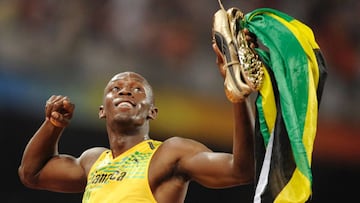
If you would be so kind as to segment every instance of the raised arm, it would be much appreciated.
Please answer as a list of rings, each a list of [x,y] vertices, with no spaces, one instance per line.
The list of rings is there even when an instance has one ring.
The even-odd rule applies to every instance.
[[[179,157],[176,169],[179,174],[184,174],[184,176],[199,183],[204,186],[211,188],[222,188],[253,183],[254,178],[255,169],[253,142],[253,134],[250,120],[248,118],[248,110],[244,102],[234,104],[234,122],[233,149],[233,153],[213,152],[201,143],[191,140],[178,138],[170,139],[170,144],[166,143],[163,144],[168,147],[167,156],[172,156],[173,152]]]
[[[28,143],[24,151],[20,166],[18,171],[20,179],[24,185],[31,188],[62,192],[79,192],[83,191],[86,184],[86,176],[84,170],[77,159],[71,156],[65,155],[59,155],[58,148],[58,143],[61,135],[64,129],[68,124],[72,116],[74,110],[74,106],[67,97],[61,96],[51,96],[47,102],[45,108],[45,119],[43,123]]]
[[[244,100],[237,102],[232,103],[233,107],[234,123],[233,148],[233,162],[235,173],[236,175],[237,171],[241,179],[246,180],[253,180],[255,172],[254,145],[254,116],[252,111],[250,102],[250,98],[244,98]],[[215,42],[214,42],[212,46],[214,51],[216,55],[216,63],[223,78],[225,78],[226,72],[226,68],[224,55]],[[252,48],[258,47],[256,37],[246,29],[244,31],[246,40]]]
[[[177,169],[182,173],[186,174],[189,178],[205,186],[213,188],[220,188],[252,183],[254,179],[255,169],[253,132],[254,128],[253,123],[253,117],[250,106],[247,102],[247,98],[241,101],[233,102],[233,116],[234,123],[233,146],[233,150],[232,154],[228,153],[219,153],[213,152],[202,144],[186,140],[180,141],[184,144],[178,144],[173,147],[174,151],[179,152],[180,156]],[[217,57],[216,62],[219,68],[221,74],[225,79],[226,69],[224,57],[214,41],[213,48]],[[248,31],[245,32],[249,42],[253,40]],[[251,46],[255,46],[257,45],[251,42]],[[181,146],[178,150],[176,146]]]
[[[252,114],[251,110],[247,104],[248,101],[244,101],[242,102],[233,104],[234,113],[234,125],[233,148],[233,158],[234,158],[233,162],[235,170],[244,182],[252,182],[254,177],[255,171],[254,146],[254,134],[253,136],[254,131],[252,118]]]

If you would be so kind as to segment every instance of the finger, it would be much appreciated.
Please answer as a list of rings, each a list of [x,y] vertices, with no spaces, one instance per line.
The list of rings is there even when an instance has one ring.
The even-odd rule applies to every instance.
[[[56,119],[54,120],[60,121],[62,116],[59,112],[54,111],[54,112],[51,113],[51,118]]]
[[[252,38],[256,39],[257,38],[255,34],[249,31],[249,29],[245,28],[244,27],[243,32],[246,36],[250,36]]]
[[[257,37],[254,33],[250,32],[246,27],[245,29],[244,27],[243,32],[245,35],[245,39],[248,43],[251,48],[253,48],[253,49],[258,47],[257,38]]]
[[[61,112],[63,108],[63,103],[60,99],[60,101],[55,101],[52,105],[52,111],[57,111],[61,113]]]
[[[64,107],[65,112],[64,116],[68,119],[71,119],[74,111],[75,105],[73,104],[68,100],[64,100],[63,105],[63,109]]]
[[[50,121],[54,126],[59,127],[65,127],[67,126],[69,122],[68,123],[68,119],[66,119],[63,115],[58,112],[52,112],[51,114]]]
[[[45,113],[46,117],[50,118],[51,114],[52,110],[53,112],[52,108],[54,100],[56,100],[57,96],[53,95],[46,101],[45,109]]]
[[[54,111],[58,111],[59,109],[59,107],[62,102],[60,102],[63,98],[63,96],[59,95],[53,95],[47,100],[45,108],[45,113],[46,117],[50,117],[52,112]],[[61,103],[58,103],[59,102]]]
[[[69,122],[72,117],[73,114],[71,113],[65,113],[64,115],[63,113],[63,118],[66,119],[67,122]]]
[[[212,46],[217,58],[216,59],[216,64],[217,64],[222,75],[223,76],[225,76],[225,71],[223,67],[224,65],[224,59],[222,54],[220,50],[216,44],[217,43],[213,43],[213,45]]]
[[[252,41],[248,41],[248,44],[251,49],[254,49],[258,47],[257,43]]]
[[[245,28],[244,27],[243,31],[246,35],[247,34],[251,32],[247,29],[249,28]]]
[[[63,101],[63,105],[64,109],[65,109],[69,112],[72,112],[74,110],[75,106],[72,102],[71,104],[71,101],[67,98]]]
[[[52,95],[48,100],[49,103],[53,103],[59,101],[65,97],[61,95]]]

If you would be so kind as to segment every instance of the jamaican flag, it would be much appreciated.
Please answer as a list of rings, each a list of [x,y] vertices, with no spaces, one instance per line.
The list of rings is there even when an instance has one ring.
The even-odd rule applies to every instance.
[[[295,202],[306,202],[311,199],[312,189],[312,178],[311,163],[313,147],[317,126],[318,110],[324,84],[327,73],[324,60],[319,47],[310,28],[301,22],[286,14],[270,8],[260,8],[246,14],[242,23],[246,27],[257,36],[259,42],[263,44],[263,48],[256,50],[264,63],[265,69],[264,83],[256,99],[255,150],[256,158],[256,185],[254,202],[284,202],[288,203]]]

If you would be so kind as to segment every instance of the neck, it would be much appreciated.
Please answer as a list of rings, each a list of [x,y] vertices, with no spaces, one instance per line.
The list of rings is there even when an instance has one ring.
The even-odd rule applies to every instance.
[[[121,129],[113,130],[108,128],[108,136],[110,148],[114,157],[116,157],[134,146],[142,141],[150,139],[149,135],[148,134],[148,128],[147,126],[143,126],[138,128],[129,130],[128,128],[127,130]]]

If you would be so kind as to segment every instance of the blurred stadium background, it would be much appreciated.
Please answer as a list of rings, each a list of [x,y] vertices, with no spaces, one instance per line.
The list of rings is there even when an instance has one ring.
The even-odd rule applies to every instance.
[[[85,148],[98,145],[107,146],[107,139],[103,121],[97,119],[98,107],[101,103],[103,89],[110,77],[115,73],[128,70],[138,72],[145,76],[153,86],[156,97],[156,103],[160,110],[158,119],[152,122],[151,137],[162,140],[172,136],[189,137],[200,141],[217,151],[231,151],[232,118],[231,107],[224,94],[222,80],[215,64],[215,56],[211,47],[212,16],[219,7],[217,0],[198,0],[194,1],[178,0],[74,0],[70,1],[42,0],[0,0],[0,108],[1,134],[0,138],[2,159],[1,170],[3,185],[1,192],[1,202],[11,203],[34,202],[81,202],[81,194],[62,194],[27,189],[18,180],[17,169],[26,143],[42,122],[44,114],[44,105],[49,96],[53,94],[68,95],[76,105],[76,111],[72,123],[66,130],[60,144],[60,151],[78,156]],[[349,202],[357,198],[358,186],[360,179],[360,38],[360,0],[319,0],[307,1],[289,0],[285,1],[267,0],[222,0],[226,8],[234,6],[242,9],[245,13],[260,7],[270,7],[283,11],[309,25],[313,30],[327,62],[329,74],[320,109],[318,132],[315,142],[313,157],[313,202]],[[186,202],[250,202],[252,186],[240,187],[218,190],[206,189],[194,183],[190,187]]]

